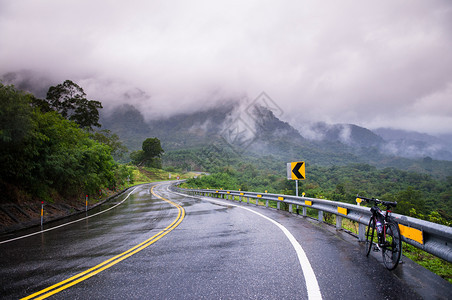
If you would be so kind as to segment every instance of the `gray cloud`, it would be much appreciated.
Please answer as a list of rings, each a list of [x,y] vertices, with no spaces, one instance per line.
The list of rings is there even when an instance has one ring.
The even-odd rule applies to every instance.
[[[57,83],[70,79],[79,83],[91,97],[103,102],[106,108],[122,102],[133,103],[150,118],[214,106],[217,101],[247,97],[251,101],[264,91],[283,109],[285,119],[292,122],[317,121],[352,123],[373,128],[390,127],[434,133],[452,132],[452,3],[448,0],[380,1],[376,2],[348,1],[153,1],[30,1],[0,0],[0,59],[1,73],[29,69],[44,74]]]

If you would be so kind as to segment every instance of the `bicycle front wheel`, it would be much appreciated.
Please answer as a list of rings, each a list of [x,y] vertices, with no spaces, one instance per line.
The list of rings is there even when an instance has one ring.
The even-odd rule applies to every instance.
[[[402,248],[400,231],[397,223],[393,222],[389,222],[386,226],[386,230],[385,241],[382,250],[383,260],[384,264],[388,270],[394,270],[397,266],[399,262],[401,254],[401,248]]]
[[[368,225],[366,233],[365,252],[366,256],[368,256],[372,248],[374,240],[375,230],[375,224],[374,219],[372,216],[371,218]]]

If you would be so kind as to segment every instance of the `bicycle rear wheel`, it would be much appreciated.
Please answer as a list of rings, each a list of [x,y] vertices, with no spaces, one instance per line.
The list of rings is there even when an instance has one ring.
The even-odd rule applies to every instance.
[[[384,264],[388,270],[392,270],[396,268],[399,262],[401,254],[401,246],[402,248],[401,240],[400,231],[397,223],[389,222],[386,226],[386,233],[384,247],[383,245],[382,250],[383,260]]]
[[[365,250],[366,256],[368,256],[372,248],[373,244],[374,237],[375,233],[375,226],[374,219],[372,216],[371,218],[368,225],[366,233],[366,237]]]

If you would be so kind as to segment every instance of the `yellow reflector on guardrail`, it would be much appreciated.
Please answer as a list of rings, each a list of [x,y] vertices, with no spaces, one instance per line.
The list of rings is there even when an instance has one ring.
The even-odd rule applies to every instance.
[[[230,191],[227,191],[227,194],[230,194]]]
[[[284,198],[282,197],[278,197],[278,200],[283,201],[284,201]]]
[[[262,198],[262,195],[257,195],[258,198]]]
[[[245,193],[240,193],[241,196],[245,195],[243,194]]]
[[[337,208],[338,213],[345,215],[347,215],[348,212],[346,208],[338,207]]]
[[[423,237],[423,232],[420,230],[410,227],[399,224],[399,227],[401,234],[402,235],[421,244],[424,244]]]
[[[305,205],[313,206],[312,205],[312,201],[305,200]]]

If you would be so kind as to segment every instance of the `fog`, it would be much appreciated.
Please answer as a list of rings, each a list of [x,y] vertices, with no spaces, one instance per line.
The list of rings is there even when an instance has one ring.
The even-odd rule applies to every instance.
[[[36,78],[29,83],[37,86],[54,85],[69,79],[83,87],[89,98],[101,101],[107,110],[124,103],[134,104],[148,119],[168,116],[182,112],[191,112],[216,106],[219,102],[240,100],[250,104],[264,91],[282,111],[281,118],[297,127],[306,122],[351,123],[369,128],[388,127],[437,134],[452,133],[452,4],[451,0],[413,1],[388,0],[378,1],[206,1],[112,1],[0,0],[0,75],[26,70]]]

